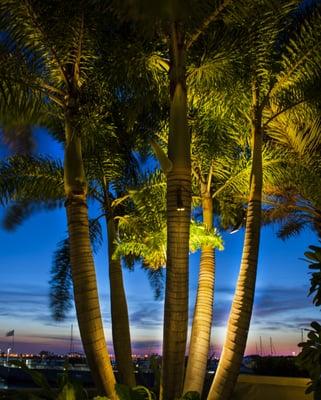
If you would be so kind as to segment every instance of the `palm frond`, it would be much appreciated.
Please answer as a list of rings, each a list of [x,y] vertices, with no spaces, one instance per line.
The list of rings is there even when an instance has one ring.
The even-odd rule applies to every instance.
[[[52,201],[62,202],[64,198],[63,177],[63,168],[61,162],[44,157],[26,156],[13,156],[0,163],[0,194],[1,204],[5,204],[11,201],[36,201],[43,202],[47,200]]]
[[[49,282],[50,290],[49,292],[50,308],[52,314],[52,318],[57,321],[63,321],[73,306],[73,294],[72,273],[70,259],[70,249],[69,238],[66,238],[58,243],[53,256],[51,272],[51,278]],[[101,225],[97,219],[93,220],[89,220],[89,230],[91,245],[94,252],[97,252],[102,242],[102,236]]]
[[[148,266],[145,268],[149,282],[154,293],[154,296],[155,300],[162,300],[163,298],[165,282],[164,270],[163,268],[153,269],[152,269]],[[144,263],[143,266],[144,268]]]
[[[42,211],[51,211],[55,209],[59,208],[63,206],[63,202],[59,200],[33,201],[23,200],[25,201],[17,201],[7,207],[3,216],[2,225],[6,230],[10,231],[14,230],[23,223],[25,222],[25,220],[33,215]]]
[[[275,84],[271,92],[271,97],[281,89],[283,89],[298,82],[308,78],[314,77],[320,73],[320,58],[319,51],[320,31],[318,28],[321,21],[321,15],[319,10],[316,10],[310,18],[306,18],[300,27],[299,31],[294,33],[293,37],[290,38],[282,55],[281,67],[281,71]]]
[[[62,104],[64,100],[64,90],[70,90],[69,84],[73,84],[75,88],[80,89],[90,73],[97,57],[94,53],[93,36],[91,31],[93,23],[91,2],[66,2],[59,0],[51,2],[40,2],[28,0],[3,0],[0,6],[0,23],[16,44],[27,53],[32,54],[38,64],[38,82],[41,78],[48,95],[52,92],[59,95]]]
[[[210,246],[216,249],[223,250],[223,243],[222,239],[218,234],[215,229],[210,230],[209,232],[203,224],[192,221],[190,228],[190,242],[189,246],[191,252],[195,252],[205,246]]]
[[[49,296],[50,302],[50,309],[52,314],[52,318],[57,321],[63,321],[72,307],[73,298],[72,291],[72,281],[70,259],[70,254],[69,239],[65,239],[57,244],[57,248],[55,251],[53,258],[51,272],[51,278],[49,282],[50,288]]]
[[[306,225],[306,221],[305,221],[301,219],[296,219],[292,218],[283,224],[280,228],[277,234],[278,237],[284,240],[297,235],[304,229]]]
[[[36,51],[39,55],[42,58],[54,77],[59,83],[63,82],[67,83],[67,76],[60,56],[50,34],[48,33],[43,25],[44,21],[35,10],[31,2],[27,0],[18,1],[16,0],[5,0],[1,2],[0,15],[1,15],[0,24],[9,30],[14,40],[22,45],[27,47],[32,51]]]
[[[91,219],[93,218],[89,219],[89,232],[91,245],[94,253],[97,253],[103,242],[102,227],[98,219]]]

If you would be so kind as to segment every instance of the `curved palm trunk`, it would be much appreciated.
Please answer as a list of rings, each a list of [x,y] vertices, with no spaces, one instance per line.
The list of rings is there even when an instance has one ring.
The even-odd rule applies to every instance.
[[[250,193],[247,212],[245,236],[240,271],[238,279],[228,323],[228,327],[226,337],[218,367],[208,396],[208,400],[226,400],[230,399],[234,389],[242,361],[246,345],[253,305],[259,248],[261,217],[262,177],[262,138],[261,119],[256,107],[255,118],[252,129],[253,147],[252,166],[250,188]]]
[[[65,131],[66,139],[64,169],[64,181],[66,197],[66,206],[70,247],[70,254],[75,303],[81,338],[87,361],[95,383],[100,393],[105,394],[112,399],[116,399],[115,386],[115,380],[106,345],[100,310],[96,279],[95,270],[89,236],[88,215],[86,200],[86,184],[81,152],[81,139],[73,132],[71,121],[67,113],[65,123]]]
[[[191,198],[190,135],[187,124],[187,107],[184,50],[184,38],[177,23],[172,25],[171,50],[170,91],[171,95],[170,126],[168,146],[168,155],[173,165],[167,176],[167,257],[164,326],[163,351],[163,364],[161,382],[161,399],[171,400],[180,396],[182,392],[187,334],[188,310],[188,271],[189,237]]]
[[[201,253],[200,267],[197,294],[192,327],[189,354],[183,393],[191,391],[195,391],[201,394],[203,389],[203,385],[206,372],[208,355],[210,344],[213,310],[215,270],[215,249],[211,246],[203,246]],[[208,192],[204,196],[202,193],[203,220],[208,230],[213,228],[213,211],[212,198]]]
[[[116,232],[114,220],[106,218],[108,233],[108,246],[109,268],[110,291],[111,311],[112,329],[113,343],[119,376],[119,382],[132,387],[136,385],[132,359],[130,332],[127,303],[120,260],[113,260],[112,257],[115,247]]]

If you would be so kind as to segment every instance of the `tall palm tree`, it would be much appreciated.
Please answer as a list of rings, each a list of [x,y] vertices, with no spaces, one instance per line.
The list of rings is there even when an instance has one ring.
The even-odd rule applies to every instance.
[[[119,374],[119,381],[133,387],[135,382],[131,353],[130,336],[127,305],[120,262],[120,258],[116,259],[112,258],[114,251],[117,229],[115,219],[118,211],[112,205],[113,196],[110,192],[121,191],[123,186],[135,177],[136,161],[132,158],[130,144],[123,141],[121,129],[118,133],[114,132],[112,140],[110,140],[103,129],[95,132],[89,142],[85,147],[84,160],[86,175],[89,182],[89,189],[88,196],[99,204],[102,213],[100,217],[105,217],[107,230],[109,262],[113,342]],[[63,169],[59,162],[43,158],[23,157],[17,156],[2,163],[0,173],[0,190],[2,203],[11,205],[7,210],[4,226],[8,229],[12,229],[31,213],[41,209],[41,204],[49,209],[63,205],[64,192],[63,187]],[[54,314],[58,319],[62,319],[70,298],[67,289],[73,286],[69,284],[70,256],[70,243],[68,239],[59,244],[55,257],[54,273],[55,277],[52,281],[53,289],[51,298]],[[111,125],[110,121],[106,121],[106,127]],[[98,225],[98,218],[94,227]],[[112,130],[116,129],[115,123]],[[60,286],[56,286],[58,281]],[[96,231],[91,229],[92,233]]]
[[[157,46],[151,58],[151,64],[161,70],[169,72],[170,100],[170,116],[168,144],[168,160],[165,173],[167,174],[167,240],[167,262],[164,327],[162,383],[162,397],[169,399],[180,396],[183,388],[184,363],[187,333],[188,290],[187,286],[188,276],[188,234],[191,192],[190,163],[190,135],[187,123],[187,105],[186,60],[189,56],[190,50],[204,34],[210,25],[216,22],[232,3],[233,7],[232,14],[237,14],[246,1],[238,2],[237,7],[232,0],[227,0],[211,6],[205,2],[196,2],[166,1],[152,6],[144,0],[125,1],[118,11],[125,18],[134,19],[137,26],[144,21],[144,33],[154,30],[148,28],[147,20],[152,21],[157,33]],[[195,52],[196,56],[195,61],[199,63],[200,55]],[[165,47],[163,43],[169,43],[169,49]]]
[[[82,156],[82,130],[80,114],[87,82],[93,65],[94,57],[89,29],[92,12],[85,1],[80,4],[59,2],[38,2],[9,0],[0,2],[1,25],[17,50],[11,52],[5,61],[9,64],[18,50],[20,58],[15,70],[4,69],[2,64],[2,76],[5,81],[18,82],[21,86],[26,85],[28,90],[43,94],[44,102],[53,102],[57,107],[57,113],[63,120],[65,138],[64,181],[65,205],[67,214],[74,293],[78,321],[82,340],[88,363],[99,392],[105,393],[111,398],[116,398],[115,381],[108,352],[101,318],[94,265],[89,237],[88,216],[86,200],[88,188]]]
[[[191,334],[188,360],[184,384],[184,393],[191,391],[195,391],[201,394],[203,389],[203,385],[207,367],[208,354],[210,346],[213,315],[215,272],[216,267],[215,258],[215,247],[210,244],[201,247],[201,253],[198,286],[194,311]],[[200,135],[193,135],[192,144],[192,169],[193,185],[199,196],[199,205],[202,210],[202,219],[205,226],[208,231],[214,230],[214,200],[217,204],[217,199],[213,199],[214,192],[224,183],[222,177],[226,181],[228,178],[226,166],[233,163],[233,158],[228,156],[229,148],[235,150],[238,146],[237,141],[233,140],[231,135],[227,141],[219,137],[218,129],[221,129],[214,122],[208,132],[204,132]],[[229,219],[231,224],[234,215],[230,215]],[[218,154],[224,148],[225,154]],[[215,211],[218,212],[217,207],[215,203]],[[235,158],[234,163],[238,161]]]
[[[192,159],[193,190],[199,197],[194,197],[195,206],[202,207],[202,218],[208,229],[213,229],[214,218],[219,229],[227,230],[243,223],[244,215],[244,204],[248,195],[247,183],[250,177],[251,165],[249,155],[246,151],[247,142],[248,138],[239,132],[239,126],[233,115],[235,111],[229,106],[223,106],[218,100],[213,102],[210,113],[206,112],[202,115],[202,107],[198,101],[197,108],[201,116],[195,118],[198,122],[193,124]],[[191,336],[188,362],[183,392],[194,391],[201,393],[206,372],[208,352],[210,344],[212,320],[215,270],[215,248],[207,245],[202,248],[201,255],[199,279]],[[270,146],[264,145],[262,154],[266,183],[270,182],[270,176],[279,176],[284,162],[284,152],[282,156]],[[209,103],[206,101],[206,109]]]
[[[285,1],[276,5],[272,2],[254,10],[259,19],[252,15],[252,21],[247,20],[247,29],[251,38],[252,48],[255,52],[247,60],[247,65],[251,65],[249,78],[251,86],[251,104],[248,116],[250,123],[251,135],[252,167],[247,208],[245,236],[240,272],[230,314],[227,333],[220,360],[209,394],[209,399],[229,399],[233,391],[245,349],[252,310],[256,276],[260,234],[262,190],[262,153],[263,133],[268,133],[269,124],[279,115],[307,100],[309,92],[305,91],[310,79],[314,77],[317,71],[310,64],[317,51],[313,29],[319,17],[315,15],[311,21],[298,27],[294,35],[290,40],[288,28],[290,23],[295,24],[294,3]]]
[[[108,245],[108,267],[110,291],[111,314],[113,343],[119,375],[119,381],[131,387],[135,386],[135,378],[132,357],[128,309],[125,291],[120,257],[114,258],[113,256],[118,235],[118,224],[116,219],[120,211],[117,207],[112,207],[112,202],[114,197],[113,192],[120,195],[125,191],[125,186],[134,181],[137,167],[136,160],[132,157],[130,143],[126,144],[121,132],[118,132],[118,143],[112,152],[110,146],[103,146],[103,138],[98,140],[93,147],[91,155],[87,153],[86,166],[88,179],[94,184],[95,190],[93,194],[93,198],[99,205],[106,224]]]
[[[192,133],[192,172],[193,192],[198,194],[199,200],[198,206],[202,208],[202,216],[203,222],[209,231],[213,230],[214,212],[218,216],[218,209],[219,199],[213,199],[214,194],[229,178],[233,179],[233,175],[239,167],[233,168],[240,158],[236,153],[242,154],[241,144],[234,132],[233,125],[233,106],[225,100],[229,91],[227,76],[231,74],[232,61],[238,44],[236,30],[227,26],[222,18],[210,27],[201,39],[199,45],[194,51],[201,54],[201,60],[189,66],[187,82],[189,87],[189,111]],[[183,392],[195,391],[201,394],[207,367],[207,361],[211,338],[211,331],[213,316],[215,267],[215,248],[209,245],[201,247],[200,268],[189,350],[188,360]],[[229,206],[229,220],[227,224],[231,224],[234,216]]]

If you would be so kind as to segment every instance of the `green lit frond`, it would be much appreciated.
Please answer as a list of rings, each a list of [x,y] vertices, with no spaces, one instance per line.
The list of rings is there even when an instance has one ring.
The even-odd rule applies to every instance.
[[[321,127],[321,121],[319,117],[311,118],[309,122],[308,113],[305,114],[305,118],[294,118],[291,114],[285,113],[281,116],[281,115],[270,124],[268,132],[269,136],[275,140],[279,144],[290,149],[295,153],[300,156],[311,153],[320,147],[321,143],[320,135]]]
[[[162,54],[154,53],[153,53],[148,57],[147,62],[148,67],[151,71],[155,71],[156,70],[164,73],[164,72],[168,73],[169,69],[169,61],[162,56]]]
[[[162,229],[164,230],[139,232],[138,234],[127,235],[123,234],[121,238],[117,244],[115,252],[113,256],[115,258],[130,256],[142,261],[142,264],[153,269],[157,269],[165,266],[166,262],[166,232],[164,228]],[[120,230],[124,227],[124,220],[120,218]],[[137,222],[139,221],[128,220],[129,223]]]
[[[195,252],[205,246],[209,246],[215,249],[223,250],[223,243],[222,239],[218,234],[215,229],[207,230],[204,224],[199,223],[192,221],[190,228],[190,238],[189,247],[191,252]]]
[[[44,21],[38,11],[38,14],[29,0],[5,0],[1,2],[0,14],[1,16],[0,24],[8,30],[15,41],[25,47],[32,51],[36,51],[45,63],[55,81],[62,82],[66,82],[66,73],[62,64],[61,56],[53,39],[53,32],[48,32],[44,25]]]
[[[57,1],[53,2],[36,2],[28,0],[3,0],[0,5],[0,25],[4,27],[8,35],[17,46],[23,50],[27,62],[31,61],[31,55],[38,64],[37,73],[38,77],[34,79],[33,84],[41,82],[41,87],[49,93],[60,95],[60,101],[64,100],[61,90],[67,88],[71,81],[74,87],[80,88],[91,70],[96,57],[93,50],[93,40],[90,31],[91,12],[89,7],[85,9],[86,3]]]
[[[303,80],[313,78],[320,73],[320,59],[319,44],[321,36],[319,27],[321,22],[321,15],[319,10],[316,10],[310,18],[305,18],[298,31],[294,31],[294,35],[290,36],[290,39],[282,55],[281,67],[282,69],[272,90],[272,95],[278,91]]]

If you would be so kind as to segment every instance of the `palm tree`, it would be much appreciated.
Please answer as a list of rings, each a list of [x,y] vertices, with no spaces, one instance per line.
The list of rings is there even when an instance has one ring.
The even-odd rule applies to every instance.
[[[168,32],[169,52],[169,61],[162,59],[162,64],[168,69],[169,77],[170,99],[169,131],[168,138],[168,163],[165,172],[167,179],[167,223],[166,282],[164,316],[163,351],[163,361],[161,381],[161,398],[168,400],[181,396],[183,384],[188,318],[188,253],[191,200],[191,163],[190,154],[191,136],[187,119],[187,102],[186,61],[188,51],[206,30],[211,23],[215,22],[231,1],[225,0],[222,4],[210,10],[200,7],[195,3],[186,4],[178,2],[174,4],[165,4],[159,11]],[[191,13],[198,16],[197,21],[198,25],[193,24],[189,25]],[[188,31],[192,32],[187,39]],[[203,15],[205,9],[208,14]]]
[[[117,207],[112,206],[113,196],[110,191],[117,192],[124,190],[124,185],[135,178],[136,161],[132,158],[130,144],[123,140],[124,133],[120,128],[118,134],[114,132],[111,140],[103,130],[95,133],[85,148],[84,159],[86,173],[89,183],[89,189],[88,196],[99,204],[102,213],[99,217],[105,217],[108,236],[109,271],[110,283],[113,341],[120,381],[130,386],[135,386],[135,380],[132,362],[129,326],[127,305],[120,262],[120,258],[113,259],[117,230]],[[63,169],[59,162],[44,158],[22,157],[17,156],[2,163],[1,170],[0,188],[2,203],[14,201],[7,210],[4,226],[8,229],[12,229],[31,213],[40,209],[42,205],[50,209],[63,203]],[[62,320],[70,302],[69,290],[71,286],[68,279],[70,276],[70,243],[67,239],[60,243],[57,250],[53,269],[54,277],[51,282],[53,287],[51,297],[54,316]],[[90,232],[92,237],[98,224],[97,218],[94,225],[90,224]],[[107,127],[112,125],[109,120],[105,122]]]
[[[120,257],[114,258],[115,247],[118,234],[118,224],[116,219],[119,213],[118,207],[113,207],[112,202],[114,197],[112,192],[121,195],[125,189],[126,185],[135,180],[135,176],[137,167],[136,162],[131,153],[131,149],[130,145],[126,143],[125,136],[121,140],[122,133],[118,132],[118,143],[111,152],[111,146],[104,146],[103,138],[99,139],[93,147],[92,154],[87,154],[86,167],[88,179],[94,184],[95,189],[93,196],[100,206],[102,214],[105,218],[105,222],[107,230],[108,246],[108,265],[110,292],[112,331],[113,343],[119,375],[119,381],[131,387],[136,386],[132,357],[129,320],[127,303],[123,279]],[[113,157],[109,156],[113,153]]]
[[[232,133],[228,139],[218,132],[223,127],[213,121],[212,125],[207,121],[210,130],[193,135],[192,144],[192,168],[193,186],[199,197],[199,205],[202,209],[202,220],[207,230],[211,231],[214,227],[214,207],[217,214],[219,199],[213,198],[215,190],[221,187],[228,178],[226,166],[239,161],[227,154],[233,149],[234,154],[239,145]],[[215,270],[216,266],[215,259],[215,247],[210,244],[201,247],[201,254],[197,293],[192,325],[188,360],[184,384],[184,393],[191,391],[202,393],[204,380],[206,374],[208,355],[210,344],[213,315]],[[228,218],[230,225],[234,216],[230,214]],[[218,154],[224,148],[224,154]],[[199,123],[197,128],[201,129]],[[215,103],[211,109],[215,108]]]
[[[162,389],[161,396],[166,399],[170,399],[180,396],[183,388],[184,363],[187,333],[188,291],[188,245],[191,191],[190,146],[190,134],[187,122],[187,107],[186,58],[190,55],[190,50],[204,34],[208,27],[217,21],[230,5],[233,5],[231,13],[236,15],[246,1],[238,2],[237,7],[232,0],[226,0],[214,6],[203,3],[191,1],[187,3],[166,1],[152,7],[144,0],[134,2],[128,1],[118,8],[117,12],[124,18],[134,20],[137,27],[142,20],[144,24],[144,33],[152,31],[150,22],[151,20],[158,35],[156,50],[151,57],[151,65],[163,71],[169,71],[170,101],[170,109],[168,147],[168,158],[166,163],[167,187],[167,261],[165,304],[163,352]],[[170,48],[164,48],[164,35]],[[200,58],[196,51],[196,63]]]
[[[4,221],[4,226],[8,229],[13,229],[19,224],[30,214],[44,207],[50,209],[62,205],[64,197],[63,186],[63,169],[59,162],[48,159],[16,156],[1,164],[1,196],[3,205],[11,200],[15,200],[7,210]],[[95,184],[91,183],[89,191],[89,197],[99,202],[108,230],[109,269],[110,283],[113,341],[115,353],[119,374],[119,381],[133,387],[135,383],[131,354],[130,336],[127,305],[123,282],[122,272],[119,258],[115,260],[112,256],[115,244],[115,229],[114,216],[110,206],[109,191],[104,184],[109,175],[104,166],[109,170],[108,161],[104,162],[96,172]],[[66,239],[60,243],[55,254],[53,271],[55,275],[52,280],[51,303],[55,317],[59,320],[63,319],[66,310],[70,302],[69,289],[73,286],[69,284],[70,272],[70,240]],[[90,225],[91,243],[96,243],[98,220],[95,219],[96,225]],[[98,166],[87,160],[86,168],[90,168],[90,176],[93,176],[94,168]],[[100,187],[96,185],[101,177]],[[103,154],[102,148],[99,155]]]
[[[228,85],[227,77],[232,73],[232,61],[239,44],[236,30],[223,23],[223,18],[208,28],[206,34],[201,39],[198,47],[194,51],[201,54],[201,60],[189,65],[187,82],[189,87],[189,116],[192,133],[192,171],[193,193],[198,195],[199,202],[192,205],[202,207],[202,216],[203,222],[209,231],[213,230],[214,214],[219,217],[219,203],[223,212],[222,201],[228,187],[227,180],[233,181],[233,174],[240,172],[242,157],[242,144],[235,132],[233,109],[233,104],[226,101],[227,95],[232,89]],[[200,269],[191,335],[188,360],[183,392],[195,391],[201,394],[206,373],[208,353],[210,345],[214,296],[215,264],[215,248],[211,246],[204,246],[201,251]],[[223,216],[221,226],[233,225],[232,219],[236,217],[229,206],[229,212]],[[218,191],[219,196],[214,195],[219,188],[223,189]]]
[[[219,365],[214,378],[209,394],[209,399],[228,399],[232,394],[245,349],[252,310],[256,276],[260,234],[262,190],[262,153],[263,133],[268,133],[269,125],[276,117],[307,100],[309,92],[305,91],[310,79],[315,76],[316,70],[311,66],[310,62],[316,54],[317,46],[313,36],[315,32],[312,27],[316,24],[319,17],[315,16],[308,22],[303,23],[290,40],[288,30],[289,22],[295,25],[292,2],[283,2],[276,7],[271,3],[254,10],[259,19],[251,15],[251,21],[247,21],[247,30],[251,39],[253,54],[247,58],[247,65],[250,65],[251,103],[249,117],[251,132],[252,167],[247,208],[245,237],[240,272],[228,323],[228,329]]]
[[[82,130],[80,112],[87,83],[92,69],[94,57],[89,29],[92,12],[84,1],[80,4],[56,2],[33,3],[27,0],[21,1],[10,0],[1,2],[1,25],[13,41],[13,50],[6,59],[6,71],[3,63],[1,72],[4,81],[19,83],[21,88],[26,84],[27,90],[42,94],[46,103],[54,103],[57,108],[56,114],[62,117],[65,137],[64,182],[65,203],[68,225],[74,294],[78,321],[82,340],[88,363],[99,392],[105,393],[111,398],[116,398],[114,377],[106,344],[101,317],[94,266],[89,236],[88,215],[86,200],[88,187],[86,180],[82,154]],[[8,68],[17,53],[20,55],[14,70]]]

